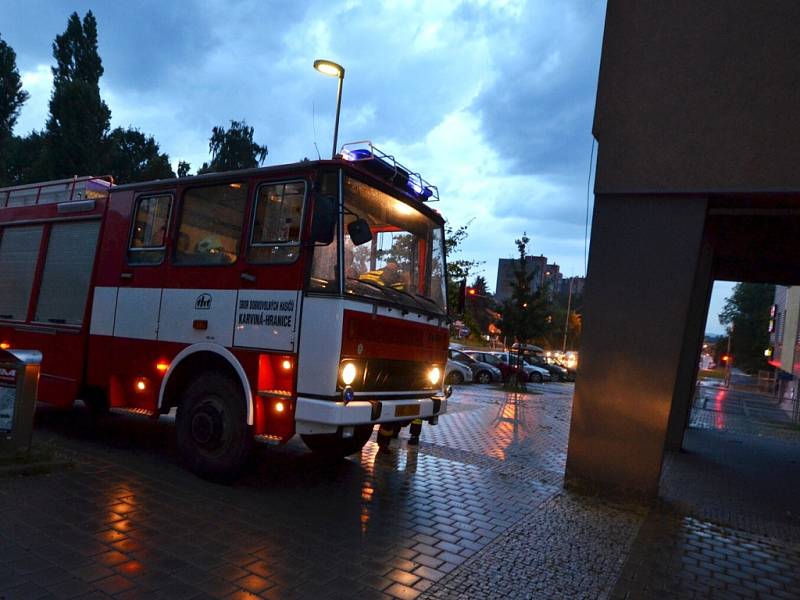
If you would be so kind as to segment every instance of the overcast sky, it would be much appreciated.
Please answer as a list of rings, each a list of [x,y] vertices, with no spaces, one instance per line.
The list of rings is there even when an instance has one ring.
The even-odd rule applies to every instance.
[[[471,222],[463,256],[484,261],[483,273],[494,290],[498,259],[515,255],[514,239],[526,231],[531,239],[530,253],[545,255],[567,275],[584,275],[584,242],[593,114],[605,8],[605,0],[524,1],[520,0],[340,1],[241,0],[102,2],[47,0],[5,0],[0,15],[0,36],[16,50],[24,85],[31,96],[18,121],[16,134],[44,127],[51,86],[52,42],[65,28],[70,12],[92,10],[97,18],[100,53],[105,70],[100,89],[112,112],[112,126],[134,126],[155,137],[174,164],[187,159],[195,170],[207,157],[210,128],[243,118],[254,127],[257,141],[270,147],[266,164],[284,163],[331,153],[336,82],[311,69],[315,58],[331,59],[346,67],[339,138],[341,142],[368,139],[439,187],[442,200],[437,207],[454,226]],[[708,326],[720,330],[713,304]]]

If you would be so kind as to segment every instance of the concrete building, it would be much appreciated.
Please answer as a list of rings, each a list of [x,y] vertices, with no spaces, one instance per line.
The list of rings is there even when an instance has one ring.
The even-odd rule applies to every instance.
[[[550,264],[546,264],[544,276],[544,281],[550,285],[551,295],[558,294],[561,288],[562,282],[562,276],[559,265],[555,263]]]
[[[657,494],[664,451],[680,449],[690,409],[712,284],[715,279],[800,286],[800,171],[797,167],[797,150],[800,146],[800,40],[800,4],[795,0],[773,0],[769,2],[608,0],[593,131],[598,147],[593,224],[584,306],[580,372],[576,383],[567,462],[568,482],[625,488],[649,495]]]
[[[501,259],[498,260],[497,283],[495,289],[495,298],[498,302],[502,302],[511,298],[512,294],[512,283],[515,279],[514,272],[519,259]],[[547,270],[547,258],[543,256],[526,256],[526,272],[535,274],[531,282],[531,291],[536,291],[542,286]]]
[[[571,286],[573,295],[579,295],[583,294],[586,279],[583,277],[573,276],[575,277],[562,278],[559,290],[559,294],[568,294]]]
[[[775,299],[770,317],[770,346],[772,353],[770,364],[780,370],[784,376],[779,376],[779,383],[778,394],[787,399],[797,400],[800,395],[800,342],[800,286],[776,286]]]

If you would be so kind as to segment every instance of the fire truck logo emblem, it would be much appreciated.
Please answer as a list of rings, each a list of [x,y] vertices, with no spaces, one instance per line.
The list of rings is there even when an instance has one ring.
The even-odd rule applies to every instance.
[[[357,352],[359,355],[363,354],[364,349],[363,344],[359,343],[357,347]]]
[[[195,304],[195,309],[206,310],[211,309],[212,297],[210,294],[204,293],[197,297]]]

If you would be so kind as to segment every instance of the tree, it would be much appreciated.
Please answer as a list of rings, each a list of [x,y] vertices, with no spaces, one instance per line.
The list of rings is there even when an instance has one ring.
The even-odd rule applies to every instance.
[[[549,290],[546,283],[535,291],[531,291],[531,283],[536,274],[535,270],[528,272],[529,263],[526,259],[528,245],[530,240],[524,232],[522,238],[515,240],[520,257],[515,262],[513,273],[513,278],[510,282],[512,291],[511,298],[504,302],[501,309],[501,328],[506,337],[521,344],[527,344],[545,336],[551,323]]]
[[[33,182],[41,179],[39,171],[45,146],[44,133],[34,131],[25,137],[12,136],[5,145],[6,152],[1,153],[6,157],[5,176],[7,185],[20,185]]]
[[[56,36],[52,51],[57,65],[52,68],[53,78],[53,90],[50,101],[50,114],[45,128],[46,154],[42,167],[42,178],[61,178],[100,172],[105,161],[106,149],[105,143],[110,121],[110,110],[100,96],[99,80],[104,72],[97,45],[97,23],[90,10],[81,21],[76,12],[71,15],[64,33]]]
[[[179,161],[177,169],[177,176],[180,178],[189,176],[191,168],[190,162],[183,161]]]
[[[449,223],[445,223],[445,255],[447,263],[448,295],[448,304],[451,314],[458,313],[459,297],[458,285],[461,281],[469,279],[475,270],[482,265],[483,261],[455,258],[461,251],[463,242],[468,236],[468,229],[473,220],[455,228]]]
[[[0,37],[0,185],[6,185],[11,181],[8,172],[8,157],[10,153],[9,145],[11,140],[14,126],[21,108],[30,95],[22,88],[22,81],[16,63],[16,52]]]
[[[775,285],[765,284],[739,283],[734,286],[732,295],[727,299],[719,318],[720,323],[734,329],[731,338],[731,351],[734,366],[751,373],[769,366],[763,352],[769,346],[769,333],[768,329],[770,308],[774,301]]]
[[[147,137],[137,129],[131,128],[115,128],[108,137],[108,159],[106,171],[110,173],[118,183],[128,183],[166,178],[174,178],[175,174],[171,168],[168,155],[159,152],[159,147],[155,140],[152,136]]]
[[[466,300],[465,313],[465,321],[468,327],[478,334],[482,335],[487,333],[489,329],[489,325],[495,321],[495,303],[489,291],[486,279],[482,276],[477,276],[469,287],[474,291],[474,295],[469,295]]]
[[[254,141],[254,128],[247,125],[245,121],[232,121],[228,130],[221,126],[215,126],[212,130],[212,134],[209,140],[209,150],[212,156],[211,163],[204,163],[198,171],[198,174],[256,167],[263,163],[268,153],[268,149],[266,145],[261,146]]]

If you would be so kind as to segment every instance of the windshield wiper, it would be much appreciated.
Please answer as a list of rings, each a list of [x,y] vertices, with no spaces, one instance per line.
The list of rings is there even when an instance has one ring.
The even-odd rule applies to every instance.
[[[434,306],[438,309],[441,310],[441,306],[433,300],[432,299],[420,294],[416,293],[415,292],[414,296],[421,299],[426,301]]]
[[[351,278],[349,280],[355,281],[378,289],[385,293],[387,296],[392,297],[389,291],[399,294],[402,294],[410,298],[416,305],[424,310],[427,310],[417,300],[415,296],[405,291],[390,286],[382,285],[372,281],[366,280],[362,280],[358,278]]]

